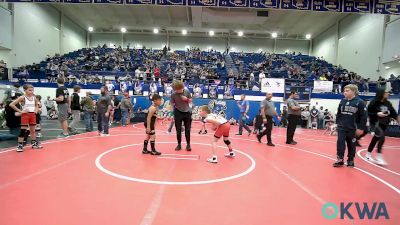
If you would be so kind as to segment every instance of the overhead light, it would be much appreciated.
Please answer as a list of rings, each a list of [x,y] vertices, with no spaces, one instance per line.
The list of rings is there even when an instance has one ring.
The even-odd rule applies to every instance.
[[[229,49],[233,52],[237,50],[236,49],[235,47],[231,47],[231,49]]]
[[[122,33],[126,33],[127,29],[124,27],[122,27],[121,30]]]
[[[386,66],[385,65],[385,69],[390,69],[392,67]]]
[[[207,48],[208,50],[212,50],[212,46],[208,46]]]
[[[187,45],[186,44],[185,49],[190,49],[190,47],[191,46]]]
[[[306,36],[306,39],[311,39],[311,34],[306,34],[305,38]]]
[[[260,48],[259,50],[258,48],[258,52],[262,52],[264,50]]]
[[[239,31],[238,34],[239,37],[242,37],[243,35],[243,31]]]
[[[159,34],[159,30],[156,28],[154,28],[153,31],[153,33],[157,34],[158,32]]]
[[[91,32],[95,31],[94,30],[94,28],[92,27],[88,27],[88,31]]]
[[[185,30],[182,30],[182,35],[187,35],[187,30],[183,29]]]
[[[271,34],[272,38],[275,38],[279,35],[275,32],[274,32]]]
[[[210,31],[209,32],[209,36],[214,36],[215,32],[212,30]]]

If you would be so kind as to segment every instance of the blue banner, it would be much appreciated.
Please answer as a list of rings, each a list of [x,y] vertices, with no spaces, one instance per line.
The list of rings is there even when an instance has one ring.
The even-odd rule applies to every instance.
[[[396,1],[380,0],[375,0],[374,5],[374,13],[385,14],[391,14],[400,15],[400,3],[399,1],[395,2]]]
[[[281,9],[289,9],[306,10],[311,10],[312,3],[311,0],[281,0]]]
[[[219,6],[224,7],[243,7],[248,8],[249,6],[249,0],[219,0]]]
[[[191,6],[218,6],[218,0],[186,0],[188,1],[188,5]]]
[[[250,7],[255,8],[279,8],[279,1],[281,0],[250,0]]]
[[[63,0],[34,0],[34,2],[41,3],[60,3],[65,1]]]
[[[168,5],[172,6],[173,5],[183,6],[187,5],[187,1],[186,3],[187,0],[157,0],[157,5]]]
[[[341,12],[342,10],[342,0],[314,0],[313,3],[313,10],[316,11],[326,11]]]
[[[62,0],[66,3],[93,3],[93,0]]]
[[[156,0],[125,0],[125,4],[135,4],[139,5],[144,4],[154,4],[154,5],[156,4]]]
[[[373,5],[373,1],[365,0],[364,2],[355,0],[344,0],[343,11],[343,12],[347,12],[366,13],[372,13]]]
[[[94,3],[105,4],[122,4],[124,3],[123,0],[94,0]]]
[[[18,3],[23,2],[21,3],[26,2],[33,2],[33,0],[5,0],[5,2],[16,3]]]

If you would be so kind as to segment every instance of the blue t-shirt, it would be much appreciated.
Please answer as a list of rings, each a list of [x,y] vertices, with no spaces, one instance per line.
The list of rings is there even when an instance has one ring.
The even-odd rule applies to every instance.
[[[250,103],[246,100],[245,100],[241,102],[241,107],[240,112],[242,113],[246,112],[247,107],[249,104]]]

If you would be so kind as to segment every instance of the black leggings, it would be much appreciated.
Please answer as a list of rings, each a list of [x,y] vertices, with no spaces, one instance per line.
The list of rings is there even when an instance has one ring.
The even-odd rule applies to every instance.
[[[377,152],[380,153],[382,152],[382,147],[385,141],[385,131],[387,127],[386,125],[378,124],[376,124],[373,130],[375,134],[374,135],[370,143],[368,148],[368,152],[372,152],[376,144],[377,143],[378,143],[377,148]]]
[[[181,144],[182,134],[182,123],[184,123],[185,131],[185,136],[187,144],[188,145],[190,145],[190,134],[192,119],[192,113],[190,112],[182,112],[178,110],[174,110],[174,116],[176,132],[177,137],[177,141],[179,145]]]

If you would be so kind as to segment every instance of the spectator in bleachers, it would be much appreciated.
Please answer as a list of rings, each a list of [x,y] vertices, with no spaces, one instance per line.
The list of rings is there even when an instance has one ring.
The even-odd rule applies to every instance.
[[[47,96],[47,98],[44,103],[45,107],[46,107],[47,115],[48,115],[50,111],[55,105],[54,99],[53,101],[50,97],[51,96]]]

